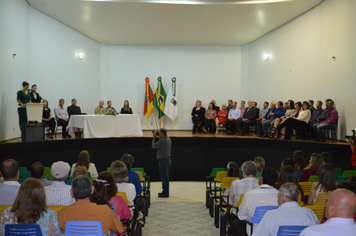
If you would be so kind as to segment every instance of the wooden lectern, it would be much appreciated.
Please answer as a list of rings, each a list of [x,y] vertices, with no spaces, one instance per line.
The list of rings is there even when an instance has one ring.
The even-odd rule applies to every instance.
[[[27,123],[37,121],[38,123],[42,123],[43,108],[44,104],[45,103],[28,103],[19,107],[19,108],[24,109],[26,109],[27,119]]]

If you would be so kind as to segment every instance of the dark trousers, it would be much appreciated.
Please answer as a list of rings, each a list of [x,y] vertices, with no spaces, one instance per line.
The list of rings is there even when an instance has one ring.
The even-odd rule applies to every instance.
[[[159,160],[159,167],[160,177],[162,181],[162,195],[167,196],[169,196],[169,178],[170,180],[169,174],[171,166],[171,158],[167,158],[169,159]]]
[[[227,119],[225,123],[225,126],[226,130],[234,134],[236,131],[236,125],[238,121],[239,120],[233,120],[231,121]]]
[[[308,131],[310,134],[312,138],[316,138],[316,134],[314,128],[314,124],[318,124],[319,122],[312,121],[308,123]]]
[[[246,223],[242,222],[241,220],[236,217],[235,219],[231,221],[230,226],[228,233],[229,236],[247,236],[246,229]]]
[[[201,131],[201,127],[202,128],[199,123],[202,122],[204,122],[204,119],[200,117],[193,116],[192,119],[194,125],[193,127],[193,131],[196,131],[198,129],[200,131]]]
[[[255,124],[255,129],[256,133],[261,134],[263,134],[262,127],[262,121],[258,119],[256,119]]]
[[[212,126],[213,123],[214,125],[215,121],[214,119],[205,119],[205,125],[204,126],[206,130],[209,130]]]
[[[55,131],[55,127],[56,123],[54,119],[55,118],[52,118],[48,121],[44,121],[44,124],[49,126],[49,130],[50,130],[52,135],[53,135]]]
[[[58,126],[62,126],[62,137],[67,137],[68,135],[67,128],[68,122],[67,122],[63,120],[60,119],[57,121],[58,125]]]
[[[295,127],[302,128],[307,128],[307,126],[308,126],[306,122],[302,121],[292,118],[288,118],[288,119],[279,125],[278,125],[277,129],[283,129],[281,128],[286,127],[286,131],[285,136],[286,139],[290,139],[291,133],[293,128],[297,128]]]
[[[242,119],[238,120],[236,127],[238,133],[244,135],[245,133],[249,133],[249,126],[252,124],[254,124],[254,121],[252,120],[248,120],[244,122],[243,123]]]

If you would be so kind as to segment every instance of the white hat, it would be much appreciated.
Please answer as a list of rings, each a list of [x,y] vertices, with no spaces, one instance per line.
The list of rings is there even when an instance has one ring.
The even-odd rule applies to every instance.
[[[51,167],[51,172],[53,177],[59,179],[63,178],[69,173],[70,169],[70,165],[67,163],[62,161],[58,161],[58,162],[53,163]]]

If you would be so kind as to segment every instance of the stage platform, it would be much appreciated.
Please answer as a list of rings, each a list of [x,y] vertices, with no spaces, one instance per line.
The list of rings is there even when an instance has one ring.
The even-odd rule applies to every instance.
[[[331,142],[323,143],[308,141],[286,141],[257,138],[253,135],[249,136],[229,136],[222,133],[216,136],[212,134],[206,134],[193,135],[187,131],[167,131],[172,140],[172,158],[171,181],[204,181],[213,167],[226,167],[228,162],[233,161],[240,165],[247,160],[252,160],[257,156],[262,156],[266,161],[266,166],[280,169],[282,160],[288,157],[292,157],[292,153],[296,150],[301,150],[305,153],[307,161],[313,152],[320,153],[327,150],[331,155],[336,167],[340,167],[344,170],[351,169],[351,151],[349,145],[339,142]],[[22,143],[15,141],[0,144],[0,162],[8,158],[12,158],[18,161],[20,166],[29,168],[33,162],[39,161],[50,167],[53,162],[61,160],[67,162],[71,165],[76,162],[81,150],[88,150],[91,157],[91,162],[96,165],[98,172],[103,171],[114,161],[120,159],[123,154],[128,153],[132,154],[135,159],[134,167],[144,167],[146,173],[150,176],[152,181],[159,181],[158,164],[156,158],[156,151],[151,148],[151,131],[145,131],[143,137],[121,138],[79,139],[58,139],[47,141]]]

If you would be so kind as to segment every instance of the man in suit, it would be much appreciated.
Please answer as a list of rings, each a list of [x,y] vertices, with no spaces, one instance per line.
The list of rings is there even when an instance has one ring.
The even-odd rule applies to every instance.
[[[69,119],[71,115],[75,115],[82,114],[81,110],[79,106],[77,106],[77,101],[76,99],[72,99],[71,101],[72,105],[67,107],[67,111],[69,116]]]
[[[244,135],[249,132],[249,126],[252,124],[254,124],[254,121],[258,118],[259,114],[257,113],[259,113],[258,109],[253,106],[253,101],[249,100],[248,103],[248,108],[246,108],[246,109],[243,116],[241,120],[239,120],[236,124],[236,129],[239,135]]]

